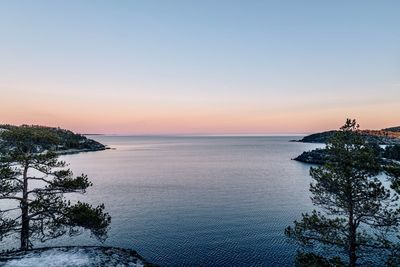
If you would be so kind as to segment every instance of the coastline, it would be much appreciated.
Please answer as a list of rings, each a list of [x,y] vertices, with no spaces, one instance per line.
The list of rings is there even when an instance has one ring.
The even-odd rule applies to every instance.
[[[0,262],[2,266],[36,266],[40,267],[49,266],[58,266],[61,264],[67,264],[73,266],[118,266],[141,267],[155,267],[159,266],[148,262],[139,254],[135,250],[110,246],[56,246],[54,247],[43,247],[22,251],[18,250],[16,251],[0,253]]]
[[[82,153],[87,152],[94,152],[108,150],[112,148],[105,146],[104,147],[94,148],[76,149],[70,149],[55,151],[56,154],[61,155],[66,155]]]

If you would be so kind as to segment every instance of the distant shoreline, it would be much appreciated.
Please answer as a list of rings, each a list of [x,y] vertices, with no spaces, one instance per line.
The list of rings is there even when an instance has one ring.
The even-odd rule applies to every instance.
[[[304,137],[308,135],[308,133],[295,133],[291,134],[94,134],[99,136],[114,137]]]
[[[55,151],[56,154],[61,155],[65,155],[76,154],[86,152],[93,152],[106,150],[110,149],[112,149],[106,146],[104,148],[100,148],[86,149],[73,149],[63,150]]]

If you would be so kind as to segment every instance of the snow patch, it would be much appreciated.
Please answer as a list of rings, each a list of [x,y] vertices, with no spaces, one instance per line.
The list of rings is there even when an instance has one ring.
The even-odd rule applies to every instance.
[[[144,262],[139,257],[136,252],[122,249],[102,247],[62,247],[60,248],[55,248],[39,249],[26,252],[14,252],[1,257],[0,266],[9,267],[29,267],[33,266],[40,267],[56,267],[60,266],[79,267],[104,266],[116,266],[121,267],[125,266],[132,267],[144,267]]]
[[[8,261],[4,266],[7,267],[18,267],[43,266],[47,266],[51,267],[56,266],[82,266],[89,265],[91,261],[88,254],[80,250],[76,251],[71,251],[67,252],[54,249],[53,250],[45,251],[41,253],[29,253],[22,258]]]

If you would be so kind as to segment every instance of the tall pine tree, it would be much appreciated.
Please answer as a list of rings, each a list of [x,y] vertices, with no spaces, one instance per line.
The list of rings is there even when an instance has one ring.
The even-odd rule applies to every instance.
[[[27,250],[33,246],[33,241],[44,241],[59,237],[65,234],[76,235],[80,233],[82,229],[90,230],[91,234],[101,240],[105,240],[111,218],[104,210],[104,204],[94,207],[86,203],[78,202],[72,203],[64,198],[64,194],[73,193],[85,193],[87,188],[93,185],[84,174],[75,177],[65,162],[58,160],[58,155],[52,151],[58,142],[57,136],[50,132],[46,128],[29,126],[21,126],[0,132],[0,199],[7,208],[0,209],[0,240],[11,235],[19,236],[21,250]]]
[[[345,264],[352,267],[357,265],[365,255],[363,262],[370,260],[377,260],[374,253],[379,251],[381,256],[386,255],[396,246],[392,242],[399,225],[399,219],[400,211],[398,203],[399,198],[395,191],[385,186],[379,175],[386,172],[391,180],[393,189],[397,189],[398,183],[398,176],[395,171],[400,168],[394,161],[391,166],[382,167],[382,158],[372,144],[367,143],[358,130],[358,126],[355,120],[348,119],[345,124],[335,136],[327,144],[328,162],[322,166],[310,168],[310,174],[313,180],[310,186],[311,200],[319,208],[310,214],[303,214],[301,221],[294,221],[294,226],[286,229],[286,235],[294,239],[304,246],[332,247],[341,255],[332,259],[326,259],[321,255],[304,251],[299,254],[296,262],[298,266],[339,266]]]

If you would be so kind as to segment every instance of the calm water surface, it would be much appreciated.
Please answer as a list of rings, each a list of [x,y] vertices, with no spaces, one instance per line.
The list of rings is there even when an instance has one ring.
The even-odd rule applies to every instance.
[[[90,136],[94,139],[115,149],[105,151],[63,156],[75,174],[87,173],[94,184],[83,199],[92,203],[104,203],[112,218],[112,223],[108,238],[105,244],[135,249],[149,261],[164,266],[291,266],[296,247],[284,237],[284,228],[305,211],[309,211],[312,207],[309,197],[308,187],[310,180],[308,172],[310,166],[290,160],[305,150],[313,149],[319,145],[288,142],[299,137],[142,137]],[[86,235],[74,238],[55,241],[53,244],[99,244],[96,240],[91,239]]]

